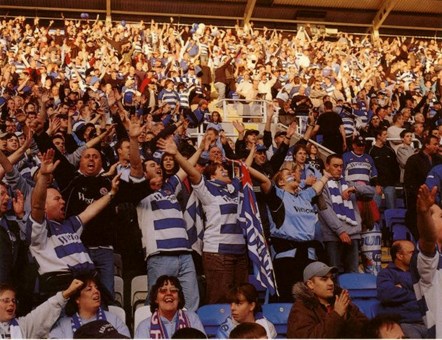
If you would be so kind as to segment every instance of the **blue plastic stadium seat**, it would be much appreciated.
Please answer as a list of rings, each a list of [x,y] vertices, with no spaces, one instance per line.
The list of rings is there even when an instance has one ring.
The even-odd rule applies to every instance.
[[[395,224],[394,223],[392,232],[393,234],[393,241],[400,240],[408,240],[416,244],[416,242],[412,234],[408,228],[403,224]]]
[[[377,298],[376,283],[376,276],[371,274],[363,273],[346,273],[338,276],[337,281],[338,285],[343,288],[348,290],[352,299],[357,298]]]
[[[379,307],[381,304],[379,300],[373,298],[365,299],[361,299],[355,298],[357,299],[352,299],[352,301],[360,310],[362,312],[369,318],[373,318],[378,315]]]
[[[226,319],[230,314],[230,304],[212,304],[210,305],[205,305],[200,307],[197,311],[197,313],[203,325],[205,330],[208,337],[215,337],[216,334],[219,327]]]
[[[262,305],[263,314],[269,321],[273,323],[277,332],[278,336],[282,337],[286,337],[287,331],[287,324],[290,311],[292,307],[292,303],[271,303]]]
[[[405,209],[386,209],[384,212],[384,216],[386,227],[391,231],[392,231],[394,224],[405,224],[405,215],[407,210]]]

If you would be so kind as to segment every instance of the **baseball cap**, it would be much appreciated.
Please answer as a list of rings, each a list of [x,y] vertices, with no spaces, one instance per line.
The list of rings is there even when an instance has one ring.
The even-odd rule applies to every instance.
[[[287,132],[282,130],[278,131],[275,133],[275,138],[280,136],[287,135]]]
[[[314,277],[321,277],[326,275],[330,272],[335,273],[339,270],[338,269],[337,267],[330,267],[326,265],[326,264],[322,262],[317,261],[315,262],[311,263],[304,269],[303,276],[304,283]]]
[[[266,151],[267,149],[267,147],[265,145],[261,144],[257,144],[256,146],[256,150],[257,152]]]
[[[105,320],[96,320],[83,325],[74,333],[73,339],[98,339],[103,338],[110,339],[125,338],[129,338],[124,335],[119,333],[112,324]]]
[[[246,130],[244,137],[248,137],[247,136],[252,134],[259,135],[259,131],[254,129],[249,129],[251,130]]]
[[[364,137],[360,136],[356,136],[353,140],[353,144],[354,144],[358,146],[365,146],[366,144]]]

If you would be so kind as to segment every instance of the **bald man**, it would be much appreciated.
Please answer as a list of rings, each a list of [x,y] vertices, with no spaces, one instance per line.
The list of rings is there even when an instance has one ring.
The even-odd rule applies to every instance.
[[[399,240],[394,242],[390,250],[392,261],[388,266],[379,273],[377,279],[377,288],[378,298],[382,304],[380,313],[384,314],[396,314],[400,316],[399,321],[402,329],[407,337],[412,338],[422,338],[426,337],[427,333],[417,301],[413,286],[410,268],[410,263],[415,250],[415,246],[412,242],[405,240]]]

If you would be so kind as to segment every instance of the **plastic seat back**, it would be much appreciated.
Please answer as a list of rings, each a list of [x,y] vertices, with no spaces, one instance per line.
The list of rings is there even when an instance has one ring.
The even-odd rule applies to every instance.
[[[230,314],[230,304],[211,304],[209,305],[205,305],[200,307],[197,311],[197,313],[203,325],[205,330],[208,337],[215,337],[216,334],[219,327],[226,319]]]
[[[286,337],[287,331],[287,324],[290,311],[291,311],[292,305],[291,303],[271,303],[262,305],[263,315],[274,325],[278,335],[282,337]]]
[[[346,273],[338,276],[337,281],[339,286],[343,288],[348,290],[352,299],[357,298],[377,298],[377,291],[376,276],[371,274],[363,273]]]

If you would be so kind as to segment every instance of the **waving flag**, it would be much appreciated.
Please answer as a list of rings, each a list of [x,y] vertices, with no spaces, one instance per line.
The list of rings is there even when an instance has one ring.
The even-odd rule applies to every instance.
[[[240,212],[239,219],[245,235],[247,244],[249,257],[253,264],[254,274],[257,280],[263,288],[267,289],[272,296],[276,291],[276,287],[273,275],[273,267],[271,259],[265,240],[263,233],[263,230],[254,192],[250,175],[246,165],[241,162],[242,185],[243,189],[240,193]]]
[[[202,255],[203,241],[204,229],[204,225],[202,209],[200,202],[196,196],[195,192],[192,190],[188,200],[186,208],[184,212],[184,219],[186,223],[187,234],[188,234],[190,244],[192,249],[196,251],[198,254]]]

